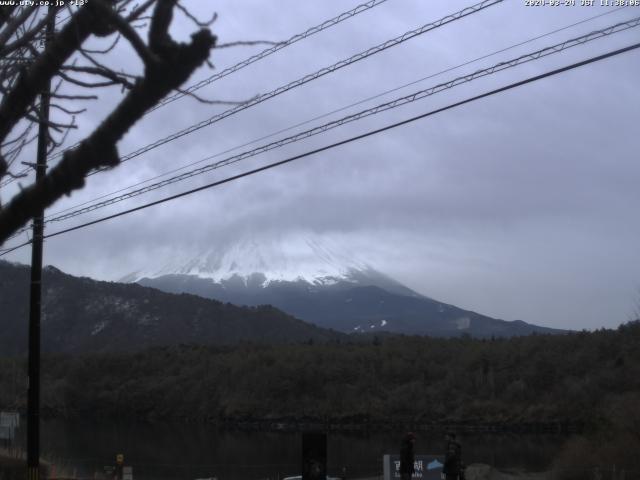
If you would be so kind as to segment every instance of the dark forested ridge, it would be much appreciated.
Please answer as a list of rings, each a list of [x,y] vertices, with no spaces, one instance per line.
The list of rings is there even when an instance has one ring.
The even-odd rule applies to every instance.
[[[386,287],[401,293],[393,293],[378,287],[355,287],[351,284],[309,289],[308,283],[274,282],[270,289],[253,288],[250,284],[241,288],[230,281],[219,288],[243,295],[226,298],[252,306],[240,307],[192,294],[164,292],[139,285],[100,281],[68,275],[53,267],[45,267],[43,274],[42,344],[44,352],[69,353],[136,351],[155,346],[194,343],[206,345],[229,345],[244,341],[271,343],[297,342],[305,340],[320,342],[347,338],[345,331],[358,332],[403,333],[446,337],[467,334],[480,337],[526,335],[532,333],[565,333],[563,331],[531,325],[521,321],[510,322],[494,319],[437,302],[417,294],[410,295],[400,287]],[[27,350],[29,267],[0,261],[0,330],[12,335],[0,335],[0,354],[20,354]],[[302,322],[298,314],[313,313]],[[267,304],[289,309],[288,314]]]
[[[529,424],[565,426],[595,425],[618,417],[630,422],[640,397],[640,323],[634,322],[613,330],[575,333],[559,336],[545,335],[491,340],[402,337],[372,338],[369,343],[306,343],[294,345],[242,345],[231,347],[178,346],[153,348],[134,354],[101,354],[78,356],[49,356],[44,358],[42,406],[48,416],[204,420],[218,422],[296,422],[304,419],[341,425],[347,423],[437,425],[472,425],[525,426]],[[0,407],[25,407],[24,362],[17,359],[0,360]]]
[[[615,418],[633,418],[624,413],[640,400],[640,324],[634,321],[615,330],[488,339],[395,336],[387,334],[350,336],[308,325],[271,307],[242,308],[190,295],[172,295],[148,288],[73,277],[49,267],[44,271],[43,347],[48,354],[43,359],[43,412],[49,416],[204,420],[223,423],[295,424],[304,421],[343,425],[351,423],[385,426],[396,422],[427,426],[450,424],[507,426],[546,425],[565,426],[594,425]],[[26,346],[28,268],[0,262],[0,351],[15,357],[0,359],[0,408],[25,408],[25,363],[21,356]]]
[[[218,344],[231,344],[243,341],[278,343],[311,339],[319,342],[339,338],[345,335],[305,323],[270,306],[246,308],[186,294],[174,295],[138,285],[99,281],[68,275],[52,267],[46,267],[43,272],[42,289],[42,347],[44,352],[67,353],[134,351],[157,345],[173,345],[183,343]],[[27,350],[28,321],[29,267],[0,261],[0,355],[21,354]]]

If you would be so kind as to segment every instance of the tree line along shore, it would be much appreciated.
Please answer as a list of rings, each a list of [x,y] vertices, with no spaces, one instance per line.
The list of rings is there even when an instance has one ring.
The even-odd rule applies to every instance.
[[[584,331],[560,335],[534,335],[509,339],[437,338],[410,336],[372,336],[352,342],[337,341],[318,343],[312,341],[284,345],[244,344],[225,346],[184,345],[152,348],[140,352],[44,356],[42,363],[42,416],[75,419],[111,419],[207,421],[222,427],[271,430],[318,428],[356,431],[391,428],[443,429],[453,427],[460,431],[490,432],[495,431],[582,433],[569,441],[557,459],[561,467],[588,466],[603,461],[640,472],[640,461],[634,453],[640,450],[640,322],[635,321],[613,330]],[[19,357],[0,357],[0,408],[26,411],[26,359]]]
[[[156,347],[132,354],[46,355],[42,363],[42,408],[44,416],[204,420],[217,422],[234,421],[282,421],[298,419],[349,424],[413,423],[430,426],[447,424],[492,429],[508,426],[547,425],[547,429],[595,428],[607,423],[640,395],[640,322],[631,322],[616,329],[556,335],[535,335],[506,339],[438,338],[402,336],[370,337],[364,341],[265,345],[247,344],[219,347],[195,345]],[[0,358],[0,407],[24,410],[26,406],[26,362],[25,358]]]

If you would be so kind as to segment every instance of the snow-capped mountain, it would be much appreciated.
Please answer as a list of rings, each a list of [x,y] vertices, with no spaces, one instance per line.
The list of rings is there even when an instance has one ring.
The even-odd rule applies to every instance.
[[[326,244],[309,237],[290,237],[285,242],[275,238],[260,240],[246,239],[223,249],[212,249],[200,253],[194,257],[173,258],[158,270],[147,276],[152,278],[168,274],[196,275],[202,278],[208,278],[218,282],[236,276],[248,278],[255,273],[262,273],[266,279],[266,285],[272,281],[305,281],[311,283],[329,283],[349,279],[351,271],[368,270],[369,266],[335,250]]]
[[[299,235],[279,238],[246,239],[224,248],[213,248],[195,255],[186,253],[171,255],[170,260],[159,266],[134,272],[121,280],[138,283],[172,293],[190,293],[238,305],[252,306],[270,304],[296,317],[323,327],[349,333],[377,332],[381,331],[422,335],[451,336],[467,333],[478,336],[509,336],[554,330],[527,324],[520,321],[510,322],[498,320],[437,301],[416,292],[380,272],[336,242],[311,236]]]
[[[351,286],[359,285],[364,286],[374,285],[387,290],[411,296],[420,296],[419,294],[381,273],[336,242],[307,235],[290,235],[285,238],[279,237],[257,238],[246,238],[230,246],[205,250],[196,254],[180,252],[173,253],[168,260],[158,267],[151,267],[131,273],[119,280],[123,282],[139,282],[171,276],[185,276],[194,277],[220,284],[232,283],[255,287],[266,288],[274,282],[280,284],[293,282],[306,284],[317,287],[334,285]]]

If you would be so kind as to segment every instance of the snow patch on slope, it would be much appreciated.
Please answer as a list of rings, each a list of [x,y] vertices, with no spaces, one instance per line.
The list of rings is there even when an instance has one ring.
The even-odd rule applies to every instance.
[[[143,278],[153,278],[173,274],[190,275],[211,279],[216,283],[236,276],[247,282],[253,274],[258,273],[265,276],[261,284],[264,288],[273,282],[284,281],[304,281],[317,286],[326,286],[335,284],[341,281],[351,281],[353,272],[371,270],[370,266],[354,258],[354,256],[339,245],[326,239],[321,240],[307,235],[296,235],[283,238],[245,239],[225,248],[211,248],[196,255],[182,254],[172,255],[170,260],[160,267],[135,272],[124,277],[129,281],[137,281]]]
[[[101,332],[110,323],[107,321],[101,321],[94,325],[94,326],[90,334],[90,335],[94,336]]]
[[[469,329],[471,323],[471,319],[470,318],[465,316],[466,317],[461,317],[455,320],[457,330],[462,330]]]

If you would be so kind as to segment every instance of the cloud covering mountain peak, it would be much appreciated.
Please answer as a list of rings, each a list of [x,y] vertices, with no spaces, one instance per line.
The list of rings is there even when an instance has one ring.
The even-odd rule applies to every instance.
[[[246,279],[255,274],[263,275],[265,284],[275,281],[303,281],[313,284],[324,284],[341,281],[353,281],[364,272],[374,271],[373,267],[360,259],[337,242],[325,237],[320,237],[306,233],[283,236],[277,235],[258,237],[245,237],[232,244],[210,247],[197,253],[191,252],[177,252],[161,265],[151,265],[125,276],[122,281],[136,281],[142,278],[155,278],[165,275],[190,275],[209,279],[218,282],[237,277]]]

